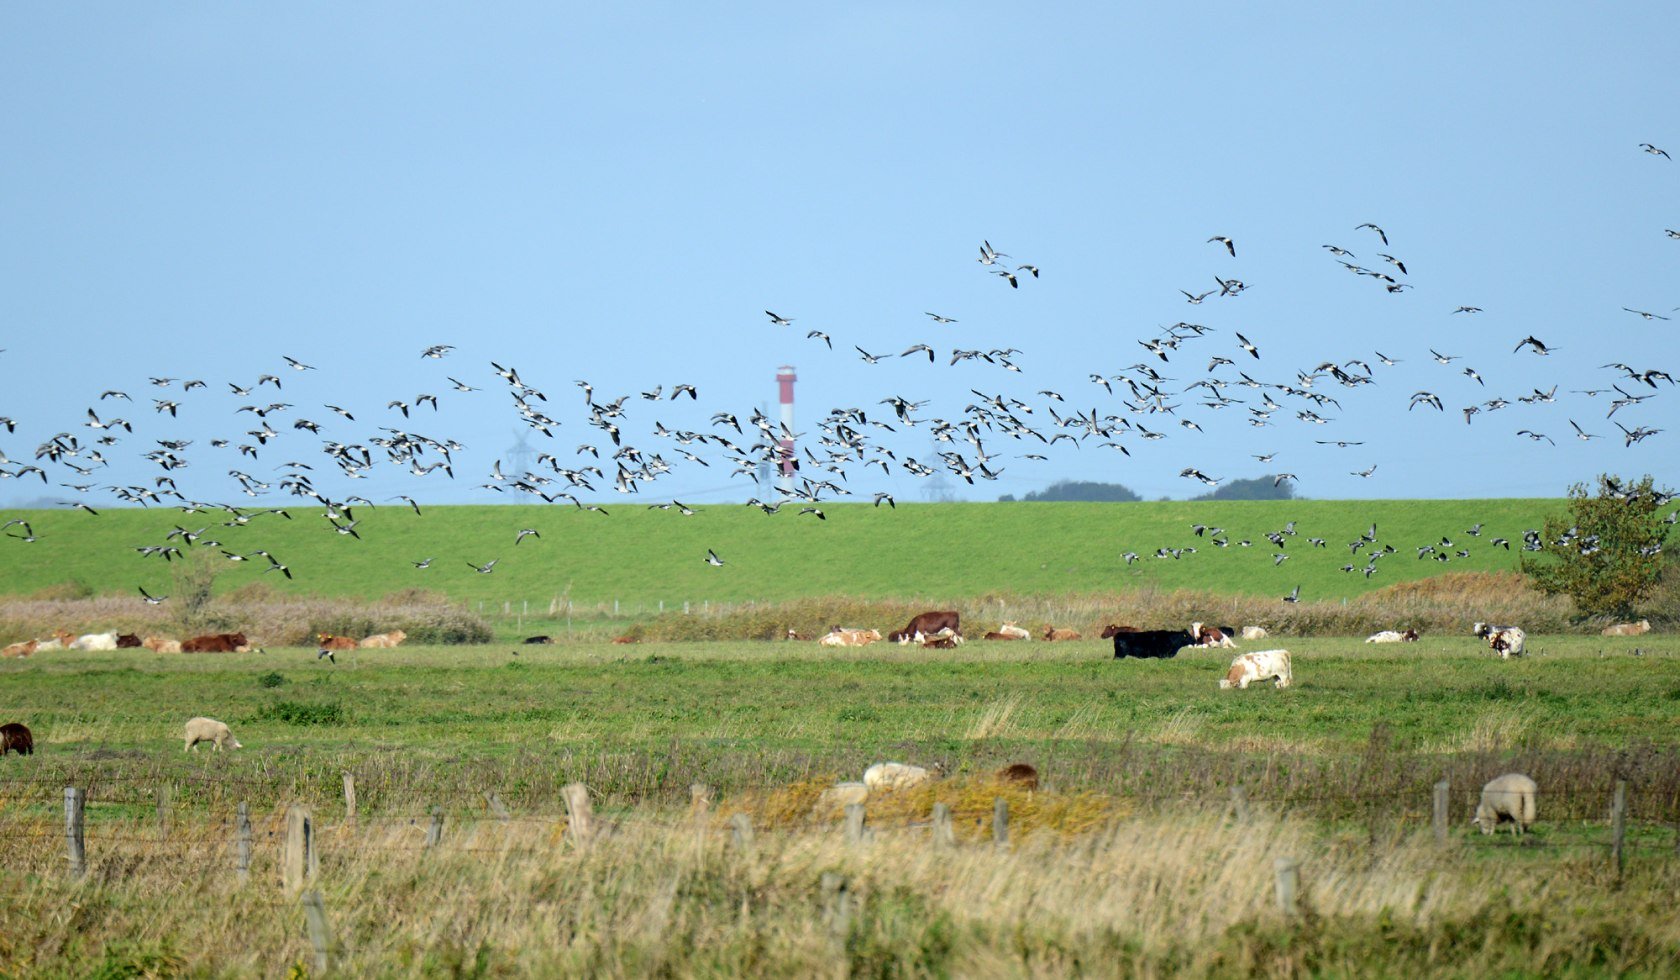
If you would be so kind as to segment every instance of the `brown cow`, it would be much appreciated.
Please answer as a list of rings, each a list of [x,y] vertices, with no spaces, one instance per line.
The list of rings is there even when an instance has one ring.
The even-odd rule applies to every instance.
[[[13,658],[24,658],[36,653],[39,641],[32,639],[11,644],[0,651],[0,657]]]
[[[138,648],[142,647],[142,640],[137,634],[119,634],[116,640],[116,644],[119,649]]]
[[[1047,642],[1080,640],[1082,636],[1077,630],[1065,628],[1056,628],[1047,624],[1043,637]]]
[[[33,743],[32,734],[26,725],[18,723],[8,723],[0,726],[0,757],[13,750],[22,755],[33,755]]]
[[[999,769],[995,774],[995,778],[999,782],[1019,785],[1030,791],[1036,791],[1039,785],[1039,774],[1035,767],[1026,763],[1015,763]]]
[[[1121,633],[1132,633],[1139,632],[1138,628],[1127,625],[1122,625],[1108,624],[1101,633],[1101,638],[1110,638]]]
[[[938,636],[927,639],[921,644],[924,649],[957,649],[957,638],[954,636]]]
[[[356,650],[359,643],[353,638],[333,635],[328,633],[319,633],[318,638],[318,647],[323,650]]]
[[[637,638],[627,634],[615,638],[611,640],[611,644],[634,644],[640,642]]]
[[[916,615],[904,629],[899,632],[912,637],[919,632],[926,636],[930,636],[948,628],[954,633],[960,632],[959,615],[956,611],[931,611]]]
[[[242,632],[224,633],[195,637],[181,644],[182,651],[187,653],[198,652],[248,652],[248,640]]]
[[[1009,634],[993,631],[988,631],[983,638],[984,640],[995,641],[1015,641],[1020,638]]]

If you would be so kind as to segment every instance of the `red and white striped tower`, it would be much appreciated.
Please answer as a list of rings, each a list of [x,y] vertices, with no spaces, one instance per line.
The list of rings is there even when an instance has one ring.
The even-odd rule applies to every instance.
[[[776,377],[779,389],[780,420],[786,435],[778,442],[778,489],[789,496],[793,493],[796,464],[794,441],[792,437],[794,430],[794,384],[797,379],[794,366],[784,365],[778,368]]]

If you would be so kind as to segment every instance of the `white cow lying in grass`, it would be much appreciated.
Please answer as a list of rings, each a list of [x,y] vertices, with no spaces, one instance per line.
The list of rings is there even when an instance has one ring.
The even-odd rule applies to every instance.
[[[1478,622],[1474,624],[1473,635],[1487,639],[1491,648],[1503,659],[1508,659],[1513,656],[1521,656],[1524,652],[1525,634],[1523,630],[1517,627],[1499,626]]]
[[[875,629],[868,630],[835,628],[818,640],[819,644],[830,646],[863,646],[881,640],[881,633]]]
[[[1227,690],[1232,688],[1245,689],[1252,683],[1268,679],[1275,679],[1276,688],[1286,688],[1292,684],[1292,669],[1290,653],[1286,650],[1279,649],[1246,653],[1235,658],[1226,677],[1220,681],[1220,689]]]
[[[1014,621],[1007,621],[1002,624],[997,632],[1017,640],[1031,640],[1031,633],[1027,630],[1018,626]]]
[[[1416,629],[1408,629],[1404,631],[1388,630],[1381,631],[1366,638],[1365,643],[1372,643],[1414,642],[1420,637]]]
[[[1267,638],[1270,634],[1264,627],[1256,625],[1248,625],[1242,627],[1240,633],[1241,639],[1246,640],[1254,640]]]
[[[86,651],[105,651],[117,649],[117,635],[114,631],[109,633],[83,635],[74,640],[68,645],[70,649]]]

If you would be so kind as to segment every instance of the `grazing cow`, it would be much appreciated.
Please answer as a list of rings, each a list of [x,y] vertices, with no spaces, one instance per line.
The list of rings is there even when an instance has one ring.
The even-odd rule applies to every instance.
[[[1263,627],[1255,625],[1243,626],[1240,632],[1240,638],[1244,640],[1250,640],[1263,639],[1269,637],[1269,632]]]
[[[249,652],[248,638],[241,632],[199,636],[182,642],[181,647],[182,652]]]
[[[834,627],[830,632],[818,640],[819,644],[829,646],[864,646],[882,639],[881,634],[877,629],[847,629]]]
[[[1031,633],[1025,629],[1018,626],[1016,622],[1012,621],[1005,621],[1000,627],[998,632],[1012,639],[1027,640],[1031,640]]]
[[[1148,659],[1161,659],[1174,657],[1179,649],[1196,644],[1194,638],[1185,630],[1140,630],[1129,632],[1118,632],[1113,635],[1115,659],[1134,657]]]
[[[359,643],[363,649],[372,649],[376,648],[385,649],[394,648],[400,645],[407,637],[406,631],[397,630],[386,633],[377,634],[366,637]]]
[[[1121,633],[1135,633],[1140,632],[1136,627],[1125,625],[1108,624],[1104,628],[1100,635],[1103,638],[1110,638]]]
[[[1503,659],[1523,655],[1526,635],[1519,627],[1499,626],[1478,622],[1474,624],[1473,635],[1487,639],[1491,649]]]
[[[180,641],[174,639],[147,635],[142,640],[142,646],[156,653],[177,654],[182,652],[182,645]]]
[[[16,751],[21,755],[32,755],[34,751],[32,733],[28,727],[20,723],[8,723],[0,726],[0,757],[12,751]]]
[[[1220,690],[1227,690],[1234,687],[1245,690],[1252,682],[1268,679],[1275,679],[1276,688],[1286,688],[1292,684],[1292,666],[1289,651],[1280,649],[1243,654],[1234,659],[1227,676],[1220,681]]]
[[[989,631],[984,635],[983,639],[990,641],[1015,641],[1022,638],[1001,632]]]
[[[931,635],[948,628],[954,632],[960,632],[959,615],[956,611],[931,611],[916,615],[904,629],[899,632],[912,636],[919,632],[925,635]]]
[[[1492,835],[1498,823],[1508,820],[1513,824],[1513,836],[1520,835],[1535,822],[1537,813],[1536,800],[1538,787],[1533,779],[1521,773],[1506,773],[1487,783],[1484,787],[1472,822],[1478,826],[1484,835]]]
[[[1230,639],[1231,633],[1230,628],[1209,627],[1199,622],[1193,622],[1190,629],[1190,633],[1198,645],[1205,647],[1235,648],[1235,643]]]
[[[0,651],[0,657],[11,658],[25,658],[35,653],[40,642],[34,639],[10,644]]]
[[[117,634],[113,632],[106,633],[82,635],[69,643],[67,648],[84,651],[107,651],[117,649]]]
[[[930,781],[938,775],[943,775],[944,767],[937,762],[930,768],[894,762],[884,762],[871,765],[863,774],[863,783],[870,793],[886,790],[907,789]]]
[[[1039,786],[1039,774],[1035,767],[1026,763],[1014,763],[998,770],[995,774],[995,779],[1001,783],[1018,785],[1030,791],[1036,791]]]
[[[322,651],[355,650],[358,646],[358,642],[353,638],[323,633],[319,633],[318,638],[318,647]]]
[[[1378,632],[1366,638],[1365,643],[1372,643],[1416,642],[1420,636],[1417,629],[1409,629],[1403,631],[1387,630]]]
[[[522,642],[527,645],[546,645],[553,644],[553,638],[547,635],[539,635],[525,638]]]
[[[143,646],[141,638],[135,634],[119,634],[117,637],[117,649],[139,648]]]
[[[1070,628],[1057,628],[1047,624],[1042,638],[1047,642],[1068,641],[1080,640],[1082,636],[1078,631]]]
[[[1643,619],[1637,623],[1628,623],[1618,624],[1606,627],[1601,632],[1602,636],[1637,636],[1642,635],[1650,631],[1651,627],[1648,619]]]
[[[198,743],[207,741],[213,743],[213,750],[219,752],[225,747],[230,750],[243,747],[233,736],[228,726],[221,721],[202,716],[190,719],[185,725],[185,744],[184,751],[190,750],[195,751]]]

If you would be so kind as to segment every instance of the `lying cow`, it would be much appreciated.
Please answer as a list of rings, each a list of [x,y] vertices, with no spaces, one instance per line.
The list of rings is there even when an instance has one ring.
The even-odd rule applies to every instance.
[[[1499,626],[1478,622],[1474,624],[1473,635],[1488,640],[1490,648],[1503,659],[1523,655],[1526,634],[1519,627]]]
[[[1269,633],[1264,627],[1256,625],[1243,626],[1240,632],[1240,638],[1244,640],[1250,640],[1263,639],[1268,637]]]
[[[1292,682],[1292,670],[1290,654],[1287,650],[1280,649],[1243,654],[1234,659],[1226,677],[1220,681],[1220,690],[1227,690],[1232,688],[1245,689],[1252,683],[1267,679],[1275,679],[1276,688],[1288,688]]]
[[[358,642],[353,638],[333,635],[328,633],[319,633],[318,638],[318,647],[322,651],[355,650],[358,646]]]
[[[1042,638],[1047,642],[1070,641],[1078,640],[1083,638],[1078,631],[1070,628],[1057,628],[1047,624]]]
[[[69,649],[84,651],[108,651],[117,649],[117,634],[113,632],[106,633],[82,635],[68,644]]]
[[[1600,633],[1604,636],[1638,636],[1649,632],[1651,628],[1648,619],[1643,619],[1637,623],[1624,623],[1605,627]]]
[[[829,633],[819,639],[817,643],[827,646],[864,646],[882,639],[881,633],[875,629],[846,629],[835,627]]]
[[[117,649],[141,648],[143,645],[141,638],[136,634],[119,634],[117,637]]]
[[[1365,643],[1380,643],[1413,642],[1417,641],[1420,635],[1416,629],[1410,628],[1404,631],[1386,630],[1373,634],[1365,639]]]
[[[365,649],[386,649],[398,647],[407,637],[407,633],[401,630],[395,630],[387,633],[375,634],[367,637],[360,641],[360,646]]]
[[[1198,645],[1205,647],[1235,648],[1235,644],[1231,638],[1233,631],[1230,627],[1210,627],[1198,622],[1192,622],[1190,632]]]
[[[39,641],[32,639],[11,644],[0,650],[0,657],[11,658],[24,658],[30,656],[36,652],[39,645]]]
[[[184,653],[203,652],[249,652],[250,648],[247,637],[241,632],[198,636],[182,642],[181,649]]]
[[[1115,659],[1133,657],[1147,659],[1162,659],[1174,657],[1180,648],[1195,645],[1195,640],[1187,630],[1139,630],[1130,632],[1118,632],[1113,635]]]
[[[1001,632],[995,631],[989,631],[984,635],[983,639],[989,641],[1016,641],[1023,638]]]
[[[1003,635],[1007,638],[1021,640],[1031,640],[1031,635],[1029,631],[1020,627],[1015,621],[1005,621],[996,632]]]
[[[181,641],[170,638],[148,635],[142,639],[141,646],[156,653],[175,654],[183,652]]]

